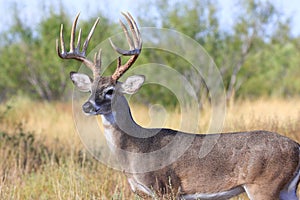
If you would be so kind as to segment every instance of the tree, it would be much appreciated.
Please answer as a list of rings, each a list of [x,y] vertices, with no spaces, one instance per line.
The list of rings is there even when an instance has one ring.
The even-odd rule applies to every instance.
[[[236,5],[238,11],[233,20],[233,26],[223,30],[220,25],[219,14],[221,9],[217,7],[217,0],[192,0],[188,2],[180,0],[150,0],[145,8],[141,2],[136,4],[138,11],[138,21],[141,26],[154,26],[174,29],[187,35],[202,45],[218,66],[227,90],[227,101],[231,102],[238,97],[244,98],[265,95],[291,96],[299,93],[300,84],[298,79],[300,60],[299,52],[300,46],[299,37],[291,36],[290,18],[281,15],[280,8],[276,8],[271,1],[255,0],[239,0]],[[7,32],[1,35],[0,52],[0,79],[1,99],[12,94],[25,94],[37,99],[52,100],[63,98],[69,87],[68,72],[77,68],[81,64],[73,60],[62,62],[56,54],[55,49],[55,41],[59,34],[60,24],[64,23],[65,40],[69,41],[69,34],[73,16],[69,16],[63,11],[67,10],[61,6],[56,12],[51,9],[43,13],[44,19],[35,27],[28,26],[24,20],[19,16],[17,6],[12,10],[13,24]],[[193,86],[200,100],[209,98],[209,89],[204,81],[196,77],[192,66],[182,56],[159,50],[143,49],[143,52],[135,65],[157,62],[173,67],[187,78]],[[101,16],[100,23],[90,43],[89,52],[101,42],[121,31],[120,27],[110,21],[105,17]],[[154,86],[146,88],[140,93],[141,97],[147,96],[147,99],[158,100],[165,104],[175,105],[175,98],[168,96],[166,90]],[[79,26],[83,31],[82,37],[85,38],[95,19],[79,20]],[[116,55],[108,45],[103,51],[103,62],[109,61]],[[106,65],[112,65],[105,73],[110,75],[115,68],[116,63],[104,63]],[[114,40],[119,44],[118,35]],[[170,38],[163,38],[163,40],[170,40]]]
[[[10,39],[0,50],[0,59],[1,69],[0,78],[4,81],[0,84],[0,88],[8,95],[19,93],[23,93],[32,97],[50,101],[62,98],[65,91],[69,83],[69,71],[73,70],[80,64],[74,61],[66,62],[61,62],[60,58],[57,55],[55,48],[56,39],[57,39],[59,35],[60,25],[64,23],[65,41],[70,41],[69,34],[71,23],[70,18],[63,10],[65,9],[60,9],[60,13],[56,13],[50,10],[49,17],[44,18],[34,30],[28,27],[17,14],[17,10],[15,10],[13,25],[5,37]],[[97,29],[93,39],[98,42],[107,37],[110,24],[106,18],[102,17],[101,24],[101,28]],[[81,37],[86,38],[89,30],[95,19],[91,19],[87,21],[80,20],[80,25],[84,31]],[[91,48],[95,47],[96,42],[91,42]]]
[[[228,73],[223,75],[227,81],[227,101],[231,102],[235,97],[236,92],[240,89],[241,85],[245,82],[248,76],[246,70],[241,74],[239,74],[246,61],[252,56],[255,56],[256,52],[268,51],[267,45],[273,36],[272,33],[278,30],[278,24],[288,24],[286,19],[280,16],[280,12],[276,8],[270,1],[250,0],[239,0],[240,13],[237,16],[233,28],[234,29],[233,34],[229,34],[225,40],[227,48],[226,50],[226,54],[223,58],[230,61],[225,64],[220,66],[222,72]],[[264,67],[260,62],[257,66],[251,65],[251,67],[259,71],[261,71],[258,69]],[[287,33],[283,33],[284,36],[285,38]]]

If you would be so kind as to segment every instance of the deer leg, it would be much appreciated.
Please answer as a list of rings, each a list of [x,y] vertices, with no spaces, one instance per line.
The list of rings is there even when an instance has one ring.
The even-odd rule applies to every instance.
[[[280,200],[298,200],[297,193],[297,188],[299,183],[300,175],[300,169],[298,169],[298,171],[296,175],[294,177],[285,188],[285,189],[280,192]]]
[[[279,200],[280,192],[280,191],[277,187],[273,188],[271,184],[269,185],[264,185],[252,184],[248,184],[250,185],[245,185],[244,188],[250,200]]]
[[[280,200],[298,200],[298,198],[296,194],[296,191],[283,191],[281,192],[280,193]]]

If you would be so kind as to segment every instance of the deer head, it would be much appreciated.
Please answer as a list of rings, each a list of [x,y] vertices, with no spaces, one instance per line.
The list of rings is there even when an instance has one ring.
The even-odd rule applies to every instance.
[[[74,72],[70,72],[70,77],[76,87],[83,92],[90,92],[91,94],[88,100],[83,104],[82,108],[85,114],[91,115],[106,114],[111,112],[112,108],[112,101],[116,96],[125,94],[132,94],[138,91],[145,79],[144,76],[138,75],[128,77],[123,84],[117,80],[134,64],[140,53],[142,48],[142,42],[139,30],[132,16],[128,13],[122,13],[126,20],[130,29],[131,37],[128,30],[124,23],[120,21],[121,26],[124,32],[131,50],[125,50],[118,47],[110,40],[111,46],[120,54],[124,56],[131,56],[127,62],[122,65],[121,57],[118,58],[117,67],[113,75],[107,77],[101,76],[101,48],[94,56],[93,62],[86,57],[86,53],[88,46],[90,40],[99,21],[99,17],[95,22],[82,46],[82,50],[80,52],[81,44],[81,28],[79,31],[76,48],[75,45],[76,29],[79,13],[76,17],[73,23],[71,31],[70,48],[69,52],[66,52],[63,31],[63,25],[61,25],[60,36],[60,46],[57,39],[56,46],[58,56],[63,59],[74,59],[79,61],[86,65],[93,73],[93,78],[92,78],[85,74]]]

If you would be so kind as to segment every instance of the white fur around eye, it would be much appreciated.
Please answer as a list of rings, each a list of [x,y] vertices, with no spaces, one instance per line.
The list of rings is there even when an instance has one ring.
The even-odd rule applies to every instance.
[[[105,98],[110,99],[112,99],[112,96],[114,91],[114,87],[107,87],[109,88],[105,89],[104,94],[105,94]]]

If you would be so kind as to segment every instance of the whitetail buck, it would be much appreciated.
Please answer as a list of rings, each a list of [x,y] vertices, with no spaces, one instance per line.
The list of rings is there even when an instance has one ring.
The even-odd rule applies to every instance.
[[[192,134],[168,129],[147,129],[140,126],[133,120],[128,103],[123,94],[132,94],[138,91],[144,81],[144,76],[133,75],[127,78],[123,83],[118,80],[137,59],[142,49],[142,42],[140,33],[134,20],[130,14],[123,14],[129,26],[129,32],[124,23],[120,22],[129,43],[130,50],[124,50],[117,47],[111,42],[112,46],[119,54],[130,57],[126,63],[122,65],[121,58],[118,59],[117,67],[112,76],[106,77],[100,75],[101,57],[101,50],[95,54],[94,61],[90,61],[86,56],[87,47],[99,19],[97,19],[82,47],[82,51],[80,51],[81,30],[79,33],[77,46],[75,46],[75,35],[77,22],[79,15],[77,15],[72,27],[70,47],[70,51],[66,52],[63,34],[63,26],[61,27],[60,38],[61,46],[57,40],[57,53],[63,59],[75,59],[80,61],[93,71],[93,79],[87,75],[74,72],[70,72],[70,77],[79,90],[91,93],[90,98],[82,105],[83,112],[89,115],[101,115],[105,135],[110,145],[111,149],[122,163],[126,163],[131,170],[125,172],[132,191],[145,198],[153,198],[174,197],[178,199],[228,199],[245,191],[251,200],[273,200],[277,199],[288,200],[297,200],[296,194],[300,173],[300,154],[299,144],[288,138],[275,133],[264,131],[256,131],[220,134],[217,142],[205,157],[199,157],[199,151],[204,141],[217,135]],[[156,170],[143,173],[134,173],[135,169],[138,169],[141,161],[131,156],[126,156],[116,153],[119,149],[136,153],[146,153],[155,151],[164,147],[169,142],[173,140],[175,136],[184,139],[193,138],[191,145],[175,162]],[[152,159],[162,159],[158,157]]]

